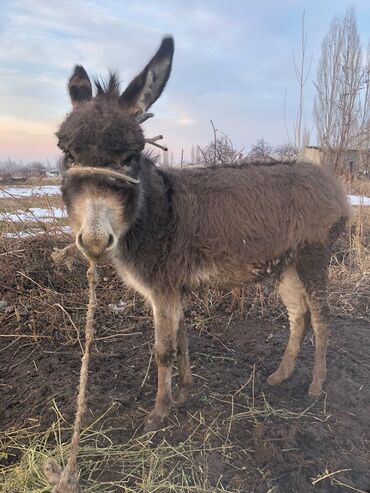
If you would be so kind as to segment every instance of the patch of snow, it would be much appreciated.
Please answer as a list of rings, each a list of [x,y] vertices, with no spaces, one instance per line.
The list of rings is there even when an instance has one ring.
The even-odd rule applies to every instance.
[[[20,231],[12,233],[7,233],[3,234],[3,237],[6,238],[24,238],[32,236],[35,236],[43,232],[39,229],[31,229],[33,230]]]
[[[112,311],[116,313],[123,312],[127,307],[127,302],[121,300],[116,304],[109,304],[108,306]]]
[[[4,187],[0,189],[0,198],[19,197],[43,196],[61,195],[60,185],[47,185],[49,186],[19,187]]]
[[[365,196],[349,195],[348,194],[349,201],[351,205],[355,205],[355,206],[359,205],[364,206],[370,206],[370,198]]]
[[[46,222],[50,222],[57,218],[62,218],[67,216],[64,210],[59,208],[53,207],[48,208],[31,208],[26,211],[20,211],[13,213],[0,213],[0,221],[21,222],[38,221]]]
[[[13,232],[5,233],[3,237],[12,239],[19,238],[24,238],[36,236],[44,233],[46,232],[38,228],[34,228],[29,230]],[[69,234],[72,232],[71,228],[68,226],[61,226],[57,228],[49,231],[47,232],[50,234],[65,234],[63,233]]]

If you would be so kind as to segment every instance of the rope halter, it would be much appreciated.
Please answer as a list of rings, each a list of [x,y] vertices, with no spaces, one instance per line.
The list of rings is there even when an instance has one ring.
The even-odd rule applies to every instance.
[[[96,174],[113,177],[129,183],[136,184],[140,183],[140,180],[134,178],[124,173],[107,168],[99,167],[87,167],[76,164],[67,170],[67,176],[80,175],[91,175]]]

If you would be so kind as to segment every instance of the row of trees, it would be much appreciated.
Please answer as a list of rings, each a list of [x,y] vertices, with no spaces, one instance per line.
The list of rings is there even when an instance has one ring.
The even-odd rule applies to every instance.
[[[44,163],[38,161],[34,161],[25,163],[20,161],[15,161],[9,158],[5,161],[0,161],[0,177],[23,177],[40,176],[44,175],[47,170],[56,168],[48,161]]]
[[[230,164],[237,160],[244,158],[264,161],[273,159],[288,160],[296,158],[299,152],[298,147],[290,143],[275,146],[270,145],[263,137],[250,147],[249,153],[243,149],[236,149],[230,138],[224,133],[216,128],[211,120],[213,135],[213,141],[205,147],[198,147],[198,160],[194,162],[201,162],[206,165],[223,165]]]
[[[244,149],[237,149],[231,140],[226,134],[214,127],[212,122],[213,134],[213,141],[206,146],[202,147],[193,145],[191,149],[191,157],[190,161],[182,159],[179,163],[174,163],[173,154],[169,154],[165,152],[156,159],[162,167],[177,165],[189,165],[200,164],[208,166],[215,165],[224,165],[231,164],[239,159],[268,160],[289,160],[297,158],[298,154],[298,149],[295,145],[287,143],[276,146],[269,144],[263,137],[257,140],[257,142],[251,146],[248,152]]]

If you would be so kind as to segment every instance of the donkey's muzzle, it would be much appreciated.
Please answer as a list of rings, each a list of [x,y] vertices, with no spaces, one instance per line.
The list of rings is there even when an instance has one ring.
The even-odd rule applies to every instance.
[[[85,232],[81,230],[77,235],[76,239],[76,243],[79,250],[87,257],[92,260],[98,260],[102,259],[115,249],[117,243],[117,239],[113,232],[107,233],[92,234],[89,232]]]

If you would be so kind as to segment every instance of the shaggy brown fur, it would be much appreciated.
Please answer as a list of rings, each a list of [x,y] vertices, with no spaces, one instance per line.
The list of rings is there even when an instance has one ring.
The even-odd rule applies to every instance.
[[[126,99],[121,107],[121,98],[105,99],[101,92],[97,98],[82,102],[66,120],[58,133],[61,147],[83,166],[100,166],[123,171],[140,181],[136,185],[99,174],[66,174],[63,183],[63,195],[76,237],[77,246],[87,256],[96,260],[108,255],[125,282],[143,295],[152,304],[155,324],[155,353],[158,366],[158,392],[155,406],[148,421],[148,428],[158,427],[173,403],[171,388],[171,367],[177,353],[180,378],[176,401],[183,402],[192,382],[181,300],[184,288],[193,288],[202,284],[240,286],[276,272],[280,279],[279,291],[289,313],[291,333],[287,347],[278,370],[268,378],[269,383],[276,384],[290,376],[308,323],[311,318],[316,342],[315,364],[309,394],[318,395],[326,374],[325,354],[328,334],[327,273],[330,245],[341,231],[348,217],[347,199],[334,177],[321,168],[305,163],[265,165],[261,163],[240,163],[226,167],[159,170],[140,152],[143,147],[142,131],[132,115],[145,111],[162,91],[170,71],[173,49],[167,40],[141,74],[130,86],[130,100]],[[70,90],[72,101],[75,93]]]

